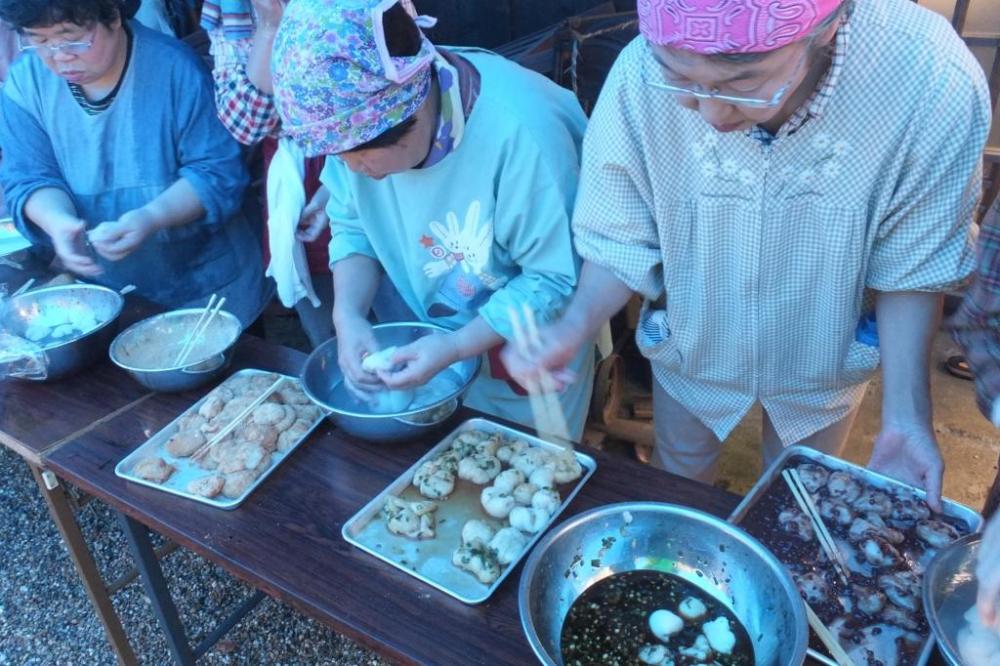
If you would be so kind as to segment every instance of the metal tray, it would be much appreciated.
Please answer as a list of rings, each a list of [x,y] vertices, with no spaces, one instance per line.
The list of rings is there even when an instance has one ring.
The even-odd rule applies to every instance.
[[[186,415],[197,411],[208,396],[208,394],[181,414],[117,464],[115,468],[115,475],[129,481],[218,508],[229,510],[235,509],[285,460],[295,451],[325,417],[326,413],[321,410],[319,417],[312,423],[307,431],[285,452],[275,451],[272,455],[272,462],[269,468],[252,483],[242,495],[232,499],[219,495],[214,498],[209,498],[187,492],[186,488],[188,483],[199,476],[204,476],[208,472],[188,458],[174,458],[162,448],[178,430],[178,421]],[[175,466],[176,471],[163,485],[135,476],[131,470],[137,461],[151,455],[158,455],[167,462]],[[223,385],[231,378],[261,375],[272,375],[298,385],[299,379],[279,373],[253,369],[244,369],[233,374],[219,385]]]
[[[926,492],[897,480],[844,460],[805,446],[794,446],[785,449],[779,457],[765,472],[729,517],[729,522],[738,525],[746,518],[751,508],[767,495],[773,483],[784,484],[781,474],[791,458],[801,457],[822,465],[832,471],[848,472],[859,481],[875,489],[884,491],[907,492],[921,499],[926,499]],[[942,498],[942,515],[960,522],[972,533],[977,532],[981,529],[983,519],[976,511],[957,502]],[[930,658],[934,645],[933,632],[929,634],[919,654],[918,665],[926,664]],[[761,539],[764,544],[768,545],[765,540]]]
[[[558,510],[541,530],[529,538],[527,545],[517,559],[505,567],[496,581],[489,585],[479,582],[475,577],[452,564],[452,555],[460,544],[462,527],[467,520],[477,518],[497,523],[481,508],[480,497],[482,487],[457,478],[455,490],[447,500],[438,501],[436,534],[434,539],[418,541],[390,533],[381,517],[381,511],[387,496],[396,495],[408,501],[425,500],[411,483],[416,470],[424,463],[450,447],[455,437],[466,431],[479,430],[524,440],[533,446],[559,452],[563,447],[482,418],[475,418],[464,422],[432,449],[345,523],[341,532],[346,541],[466,604],[478,604],[489,598],[558,517],[596,470],[596,461],[586,454],[574,452],[584,471],[568,491],[569,483],[559,487],[562,502]]]

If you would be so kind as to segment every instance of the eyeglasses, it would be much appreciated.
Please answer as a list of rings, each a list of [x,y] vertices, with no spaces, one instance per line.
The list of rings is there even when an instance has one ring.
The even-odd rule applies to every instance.
[[[703,100],[715,100],[733,105],[754,108],[776,108],[781,104],[806,60],[809,50],[805,50],[789,80],[775,91],[770,98],[765,99],[756,97],[726,94],[721,92],[718,88],[706,90],[699,86],[687,87],[669,83],[649,80],[646,73],[646,67],[642,67],[642,75],[643,83],[655,89],[662,90],[681,96],[687,96]],[[652,53],[652,49],[647,42],[647,48],[650,56],[649,60],[658,67],[663,67]]]
[[[93,46],[94,41],[93,37],[85,41],[65,42],[53,45],[42,44],[38,45],[27,43],[23,40],[22,36],[18,35],[18,47],[21,52],[31,52],[40,55],[45,55],[54,56],[60,53],[75,55],[83,54]]]

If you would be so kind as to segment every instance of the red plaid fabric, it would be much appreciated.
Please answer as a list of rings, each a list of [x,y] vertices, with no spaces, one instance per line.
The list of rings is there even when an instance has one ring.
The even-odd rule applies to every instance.
[[[948,324],[954,338],[963,348],[975,378],[979,408],[988,419],[993,402],[1000,394],[1000,199],[998,199],[984,218],[980,231],[977,247],[977,270],[973,283],[967,292],[961,306]]]
[[[280,123],[279,117],[273,103],[273,97],[259,90],[249,79],[243,66],[229,69],[216,69],[216,105],[219,117],[223,124],[236,140],[245,145],[255,145],[270,136],[277,136]]]

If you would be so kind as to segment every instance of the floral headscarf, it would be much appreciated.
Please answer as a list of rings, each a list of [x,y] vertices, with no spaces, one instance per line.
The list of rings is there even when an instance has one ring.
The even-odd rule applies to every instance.
[[[275,104],[285,132],[302,147],[307,156],[337,154],[354,148],[373,139],[412,116],[427,97],[431,84],[431,64],[437,54],[433,46],[423,35],[421,50],[413,57],[393,57],[389,55],[382,26],[382,15],[399,0],[295,0],[287,8],[275,40],[272,62],[272,70]]]

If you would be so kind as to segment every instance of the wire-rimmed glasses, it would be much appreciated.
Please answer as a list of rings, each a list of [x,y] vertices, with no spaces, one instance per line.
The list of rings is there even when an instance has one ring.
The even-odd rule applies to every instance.
[[[26,42],[22,36],[18,35],[17,41],[20,52],[31,52],[40,55],[48,55],[53,57],[61,53],[73,55],[79,55],[84,53],[92,47],[94,42],[93,36],[89,39],[81,41],[64,42],[52,45],[46,44],[33,44]]]

